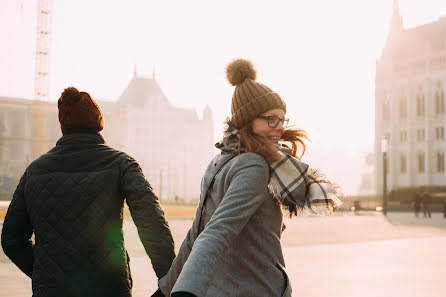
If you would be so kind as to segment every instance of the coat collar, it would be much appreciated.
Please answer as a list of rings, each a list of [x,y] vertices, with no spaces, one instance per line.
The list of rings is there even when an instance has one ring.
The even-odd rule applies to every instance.
[[[87,133],[75,132],[77,133],[66,133],[57,141],[56,146],[62,145],[83,144],[105,144],[105,140],[99,132]]]

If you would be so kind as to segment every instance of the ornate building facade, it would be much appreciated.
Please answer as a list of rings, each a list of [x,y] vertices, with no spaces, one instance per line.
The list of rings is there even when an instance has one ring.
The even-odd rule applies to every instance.
[[[199,199],[201,177],[214,154],[213,120],[210,108],[206,107],[201,118],[194,109],[183,109],[172,106],[154,78],[137,77],[136,72],[133,78],[119,98],[115,101],[97,100],[104,114],[105,127],[101,133],[110,146],[126,152],[137,160],[158,196],[164,201],[189,201]],[[0,97],[0,198],[10,198],[22,174],[30,162],[53,147],[61,136],[56,102],[45,102],[33,100]]]
[[[446,186],[445,157],[446,148],[445,131],[446,122],[445,103],[446,73],[446,17],[442,17],[434,22],[408,29],[404,28],[397,1],[394,0],[393,10],[388,37],[381,56],[376,65],[375,116],[375,177],[377,194],[383,192],[383,165],[382,140],[387,143],[388,168],[387,177],[387,191],[411,187],[436,186]]]

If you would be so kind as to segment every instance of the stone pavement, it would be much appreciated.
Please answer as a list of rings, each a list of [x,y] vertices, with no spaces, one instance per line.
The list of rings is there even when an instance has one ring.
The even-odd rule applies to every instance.
[[[293,297],[336,297],[355,296],[368,297],[435,297],[445,296],[446,268],[446,220],[439,214],[433,214],[433,219],[415,218],[410,213],[392,213],[386,218],[379,214],[370,213],[363,215],[341,214],[331,217],[304,217],[286,221],[287,226],[282,239],[287,270],[293,287]],[[138,237],[133,221],[126,220],[124,225],[126,245],[131,258],[131,266],[134,282],[134,297],[149,296],[156,288],[156,278]],[[24,275],[0,252],[0,297],[9,296],[17,297],[31,296],[30,280]],[[168,220],[178,249],[191,223],[191,219],[173,219]]]

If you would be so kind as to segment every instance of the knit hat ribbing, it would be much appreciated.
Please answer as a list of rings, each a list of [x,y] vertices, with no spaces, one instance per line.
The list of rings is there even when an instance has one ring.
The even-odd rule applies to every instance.
[[[269,110],[278,108],[283,109],[286,113],[286,105],[282,98],[276,93],[266,86],[256,81],[256,71],[252,63],[247,60],[239,58],[230,62],[226,68],[226,73],[228,81],[233,85],[236,86],[232,99],[231,110],[231,121],[234,126],[239,129],[263,113]]]
[[[79,92],[75,87],[70,87],[65,89],[58,101],[59,115],[59,120],[61,127],[63,133],[70,128],[95,128],[98,132],[103,129],[104,125],[103,115],[101,110],[96,101],[86,92]]]

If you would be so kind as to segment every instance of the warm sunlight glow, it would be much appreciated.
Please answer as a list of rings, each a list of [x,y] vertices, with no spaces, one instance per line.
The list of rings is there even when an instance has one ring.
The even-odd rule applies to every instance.
[[[287,101],[290,123],[307,130],[312,141],[308,146],[308,154],[304,159],[328,169],[329,174],[339,176],[347,192],[356,192],[360,182],[358,172],[364,171],[366,154],[373,151],[374,131],[374,79],[376,63],[380,56],[388,33],[393,0],[354,1],[350,0],[282,1],[275,3],[268,1],[168,1],[119,1],[83,0],[75,1],[59,0],[53,2],[52,37],[50,69],[50,100],[56,101],[62,89],[72,84],[102,100],[117,100],[132,77],[136,64],[139,75],[151,78],[154,67],[159,84],[174,106],[195,108],[200,115],[207,104],[212,110],[215,123],[215,140],[220,139],[224,119],[230,114],[230,100],[233,89],[225,79],[224,68],[231,59],[241,56],[251,59],[258,69],[258,80],[267,84]],[[36,1],[5,0],[0,3],[0,37],[3,41],[0,51],[0,95],[33,98]],[[446,2],[434,0],[418,1],[400,0],[399,5],[405,28],[433,21],[446,12]],[[351,172],[345,172],[342,165],[332,160],[332,154],[351,161]]]

